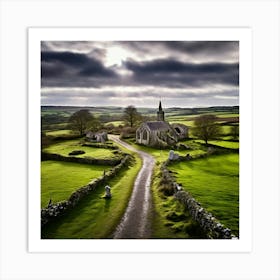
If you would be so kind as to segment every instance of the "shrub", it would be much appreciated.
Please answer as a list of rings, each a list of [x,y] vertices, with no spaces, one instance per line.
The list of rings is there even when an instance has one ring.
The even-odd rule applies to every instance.
[[[186,220],[187,217],[186,216],[184,213],[169,212],[166,216],[167,219],[174,222],[177,222]]]
[[[166,196],[172,196],[175,192],[174,187],[168,184],[162,184],[159,189],[159,191],[163,193]]]
[[[85,152],[81,150],[75,150],[71,152],[67,155],[76,155],[85,154]]]

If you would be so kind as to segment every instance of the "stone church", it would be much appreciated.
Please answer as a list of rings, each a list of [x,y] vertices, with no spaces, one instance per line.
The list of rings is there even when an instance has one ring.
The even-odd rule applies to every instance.
[[[150,121],[142,123],[140,127],[136,131],[136,143],[137,143],[153,147],[165,147],[172,146],[180,140],[186,139],[188,136],[188,127],[182,124],[175,123],[171,124],[165,121],[165,116],[160,100],[159,107],[157,113],[157,121]]]

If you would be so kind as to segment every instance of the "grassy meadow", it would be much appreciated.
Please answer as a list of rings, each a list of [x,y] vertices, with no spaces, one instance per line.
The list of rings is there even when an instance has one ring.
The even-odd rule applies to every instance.
[[[76,155],[76,157],[83,157],[104,158],[109,158],[116,157],[116,156],[113,152],[113,150],[105,148],[99,148],[95,147],[81,146],[81,145],[79,140],[68,140],[66,141],[62,141],[51,145],[43,150],[44,152],[51,153],[59,154],[63,156],[69,156],[68,154],[74,150],[82,150],[86,153],[80,155]]]
[[[60,129],[62,130],[47,131],[46,134],[48,136],[59,136],[68,135],[72,135],[74,134],[72,130],[66,129]]]
[[[239,149],[239,142],[233,141],[217,140],[211,140],[207,143],[211,144],[225,148],[234,149]],[[194,142],[200,143],[204,143],[204,141],[202,140],[197,140]]]
[[[173,173],[176,178],[177,182],[181,184],[186,191],[190,192],[195,199],[200,202],[205,209],[210,212],[227,227],[231,228],[234,234],[238,235],[239,223],[239,158],[238,154],[226,154],[222,155],[218,155],[186,162],[174,163],[168,167]]]
[[[94,179],[102,176],[104,171],[110,170],[112,168],[109,166],[93,165],[74,163],[70,162],[54,161],[49,160],[47,161],[41,161],[41,208],[47,207],[48,203],[51,197],[53,203],[65,200],[69,198],[72,192],[87,184]]]

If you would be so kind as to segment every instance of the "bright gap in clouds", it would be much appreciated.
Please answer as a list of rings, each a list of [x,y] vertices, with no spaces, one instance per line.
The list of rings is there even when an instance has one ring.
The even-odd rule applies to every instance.
[[[129,52],[122,48],[117,46],[111,46],[113,47],[108,47],[106,51],[106,58],[105,65],[107,66],[111,66],[115,65],[117,66],[121,66],[123,60],[125,60],[130,54]]]

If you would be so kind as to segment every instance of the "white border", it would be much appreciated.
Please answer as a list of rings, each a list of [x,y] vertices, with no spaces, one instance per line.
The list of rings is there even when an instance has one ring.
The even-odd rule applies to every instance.
[[[29,35],[29,136],[29,242],[29,252],[36,252],[250,252],[252,243],[251,236],[251,208],[252,150],[251,146],[252,140],[252,128],[251,61],[252,52],[251,43],[251,30],[247,28],[166,28],[29,28]],[[236,240],[174,240],[170,239],[150,240],[61,240],[41,240],[40,235],[40,50],[40,42],[49,40],[70,41],[80,40],[87,41],[142,40],[205,40],[240,41],[240,153],[240,238]]]
[[[129,1],[45,0],[36,1],[28,0],[0,0],[0,130],[0,148],[0,280],[18,280],[22,279],[35,280],[78,280],[112,280],[150,279],[161,280],[246,280],[279,280],[280,246],[279,238],[280,234],[279,154],[280,100],[279,94],[280,60],[279,54],[280,44],[280,4],[278,0],[226,0],[144,1]],[[251,253],[139,254],[101,254],[89,253],[63,254],[51,253],[45,254],[31,253],[27,251],[27,132],[27,28],[32,26],[43,27],[72,26],[80,27],[115,26],[141,26],[234,27],[251,27],[253,34],[253,144],[253,241]],[[16,132],[17,137],[11,137]]]

